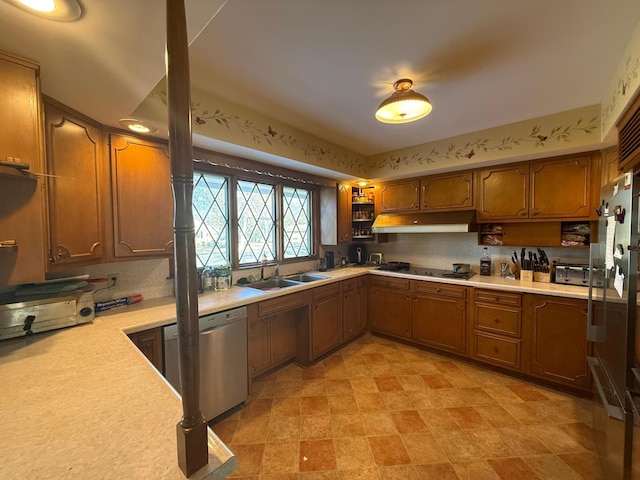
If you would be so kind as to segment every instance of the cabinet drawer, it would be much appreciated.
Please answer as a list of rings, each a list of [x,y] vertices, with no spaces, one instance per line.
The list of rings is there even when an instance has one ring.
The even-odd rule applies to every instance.
[[[337,282],[332,284],[314,288],[312,290],[312,299],[314,300],[322,298],[329,296],[338,296],[340,293],[340,284],[341,283]]]
[[[502,366],[519,369],[520,367],[520,340],[511,339],[476,333],[475,335],[474,356],[478,359]]]
[[[373,276],[370,281],[370,285],[373,286],[385,287],[398,289],[409,290],[410,281],[407,279],[396,278],[379,276]]]
[[[466,298],[467,294],[467,287],[462,286],[445,284],[436,282],[422,281],[413,281],[413,291],[421,293],[428,293],[447,296],[457,298]]]
[[[263,301],[258,304],[258,315],[261,317],[272,315],[306,306],[308,304],[307,297],[304,292],[300,292],[283,296],[275,299]]]
[[[520,309],[513,309],[476,304],[475,313],[475,325],[477,329],[484,330],[493,331],[500,334],[508,334],[516,337],[520,337],[521,327],[521,313]]]
[[[521,307],[521,293],[512,293],[495,290],[475,289],[475,295],[474,297],[476,302],[484,302]]]

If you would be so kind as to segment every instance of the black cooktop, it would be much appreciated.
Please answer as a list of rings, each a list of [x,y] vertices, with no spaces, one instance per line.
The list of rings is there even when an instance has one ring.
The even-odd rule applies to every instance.
[[[469,279],[475,275],[475,272],[471,271],[467,273],[455,273],[451,270],[438,269],[432,268],[422,268],[412,267],[407,264],[407,268],[393,270],[398,272],[413,275],[427,277],[446,278]],[[384,268],[380,268],[384,270]]]

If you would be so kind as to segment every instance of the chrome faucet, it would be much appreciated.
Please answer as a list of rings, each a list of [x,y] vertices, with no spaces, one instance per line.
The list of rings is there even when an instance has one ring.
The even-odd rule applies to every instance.
[[[275,278],[279,278],[279,264],[275,264],[274,275]]]

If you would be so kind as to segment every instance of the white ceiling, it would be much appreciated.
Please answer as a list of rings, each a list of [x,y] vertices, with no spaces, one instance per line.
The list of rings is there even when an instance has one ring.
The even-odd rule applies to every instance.
[[[537,0],[406,0],[399,2],[376,0],[230,0],[216,13],[225,0],[187,0],[190,38],[196,37],[190,51],[192,84],[200,90],[220,96],[363,155],[370,155],[601,102],[633,31],[640,21],[639,0]],[[42,92],[109,126],[130,115],[164,75],[164,2],[159,0],[81,0],[85,13],[78,22],[56,23],[30,15],[0,0],[0,48],[37,59],[42,65]],[[375,107],[392,91],[391,83],[404,76],[414,79],[415,90],[429,97],[435,108],[429,116],[410,125],[385,125],[374,120]]]

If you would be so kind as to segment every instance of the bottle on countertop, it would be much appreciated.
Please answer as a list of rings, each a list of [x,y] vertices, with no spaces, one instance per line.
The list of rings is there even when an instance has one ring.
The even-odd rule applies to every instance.
[[[203,290],[207,291],[208,290],[214,290],[214,276],[213,269],[209,266],[205,266],[202,272],[202,276]]]
[[[492,268],[491,259],[488,254],[488,250],[485,246],[483,253],[483,255],[480,260],[480,275],[486,276],[490,276],[491,274]]]

